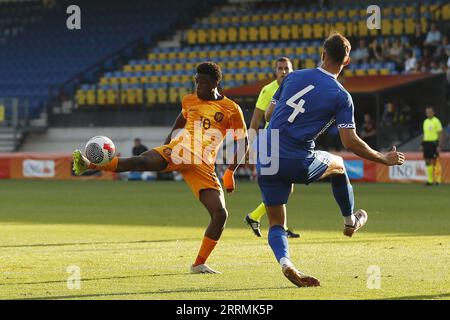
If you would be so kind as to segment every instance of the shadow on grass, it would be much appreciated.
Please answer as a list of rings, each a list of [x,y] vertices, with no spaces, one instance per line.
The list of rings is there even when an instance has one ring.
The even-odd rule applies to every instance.
[[[0,248],[22,248],[43,247],[60,247],[67,246],[90,245],[104,245],[127,244],[134,244],[157,243],[161,243],[181,241],[199,240],[196,238],[183,238],[181,239],[176,239],[154,240],[144,240],[124,242],[90,242],[68,243],[56,243],[38,244],[16,245],[8,245],[0,246]]]
[[[187,275],[190,273],[180,273],[176,274],[174,273],[172,274],[151,274],[147,275],[127,276],[104,277],[102,278],[94,278],[82,279],[83,282],[91,281],[112,280],[132,279],[133,278],[161,277],[174,276]],[[53,281],[31,282],[25,282],[19,283],[15,282],[7,283],[0,283],[0,286],[6,286],[29,285],[33,285],[56,284],[62,284],[67,283],[67,280],[53,280]]]
[[[112,297],[116,296],[121,297],[130,296],[144,295],[149,296],[162,294],[185,293],[206,293],[229,292],[243,292],[248,291],[275,290],[282,290],[287,289],[292,291],[293,287],[269,287],[263,288],[259,287],[257,288],[246,288],[214,289],[196,289],[188,288],[190,289],[168,290],[164,290],[141,292],[120,292],[116,293],[96,294],[76,295],[58,296],[36,297],[32,298],[12,299],[13,300],[42,300],[65,299],[84,299],[91,298]]]

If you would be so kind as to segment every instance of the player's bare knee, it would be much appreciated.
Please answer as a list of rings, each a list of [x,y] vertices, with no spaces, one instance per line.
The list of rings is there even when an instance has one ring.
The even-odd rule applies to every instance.
[[[219,224],[225,224],[227,220],[228,216],[228,211],[224,208],[219,208],[221,209],[213,210],[211,213],[211,218]]]
[[[330,164],[328,172],[329,170],[329,175],[336,175],[343,174],[345,173],[345,169],[344,162],[343,158],[339,156],[334,156],[332,161]]]

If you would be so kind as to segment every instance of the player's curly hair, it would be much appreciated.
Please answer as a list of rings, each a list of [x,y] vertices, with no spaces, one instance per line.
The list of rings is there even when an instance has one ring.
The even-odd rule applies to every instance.
[[[215,80],[215,81],[220,82],[222,78],[222,73],[221,69],[219,65],[213,62],[209,61],[201,63],[197,66],[196,71],[199,74],[203,74],[208,75]]]

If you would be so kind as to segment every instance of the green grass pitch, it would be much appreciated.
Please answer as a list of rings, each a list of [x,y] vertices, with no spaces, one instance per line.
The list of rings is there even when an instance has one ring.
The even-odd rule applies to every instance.
[[[288,206],[288,224],[301,233],[301,238],[289,241],[293,262],[301,269],[319,278],[322,284],[321,288],[295,288],[282,274],[267,243],[267,218],[263,218],[264,238],[257,239],[243,222],[243,216],[261,202],[257,184],[238,182],[236,193],[226,197],[230,216],[223,237],[209,261],[210,266],[224,273],[220,275],[190,275],[189,268],[197,253],[209,216],[193,196],[184,183],[168,182],[111,182],[13,181],[0,181],[0,299],[259,299],[450,299],[450,186],[426,187],[419,185],[381,184],[355,184],[356,208],[365,208],[369,215],[368,225],[351,239],[342,236],[343,222],[333,198],[329,184],[321,183],[306,186],[297,186]],[[67,272],[70,265],[79,267],[81,279],[79,290],[73,280],[73,273]],[[376,270],[380,272],[379,289],[376,280]]]

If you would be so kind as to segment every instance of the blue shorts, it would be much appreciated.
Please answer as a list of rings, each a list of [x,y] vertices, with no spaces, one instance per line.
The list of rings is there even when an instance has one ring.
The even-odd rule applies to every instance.
[[[321,151],[315,151],[312,157],[301,159],[279,159],[279,169],[275,174],[269,175],[263,173],[261,169],[269,167],[271,164],[266,165],[260,164],[258,159],[257,167],[258,183],[262,194],[263,202],[267,205],[279,205],[287,203],[293,183],[302,184],[308,184],[317,180],[324,174],[333,158],[333,155],[327,152]]]

